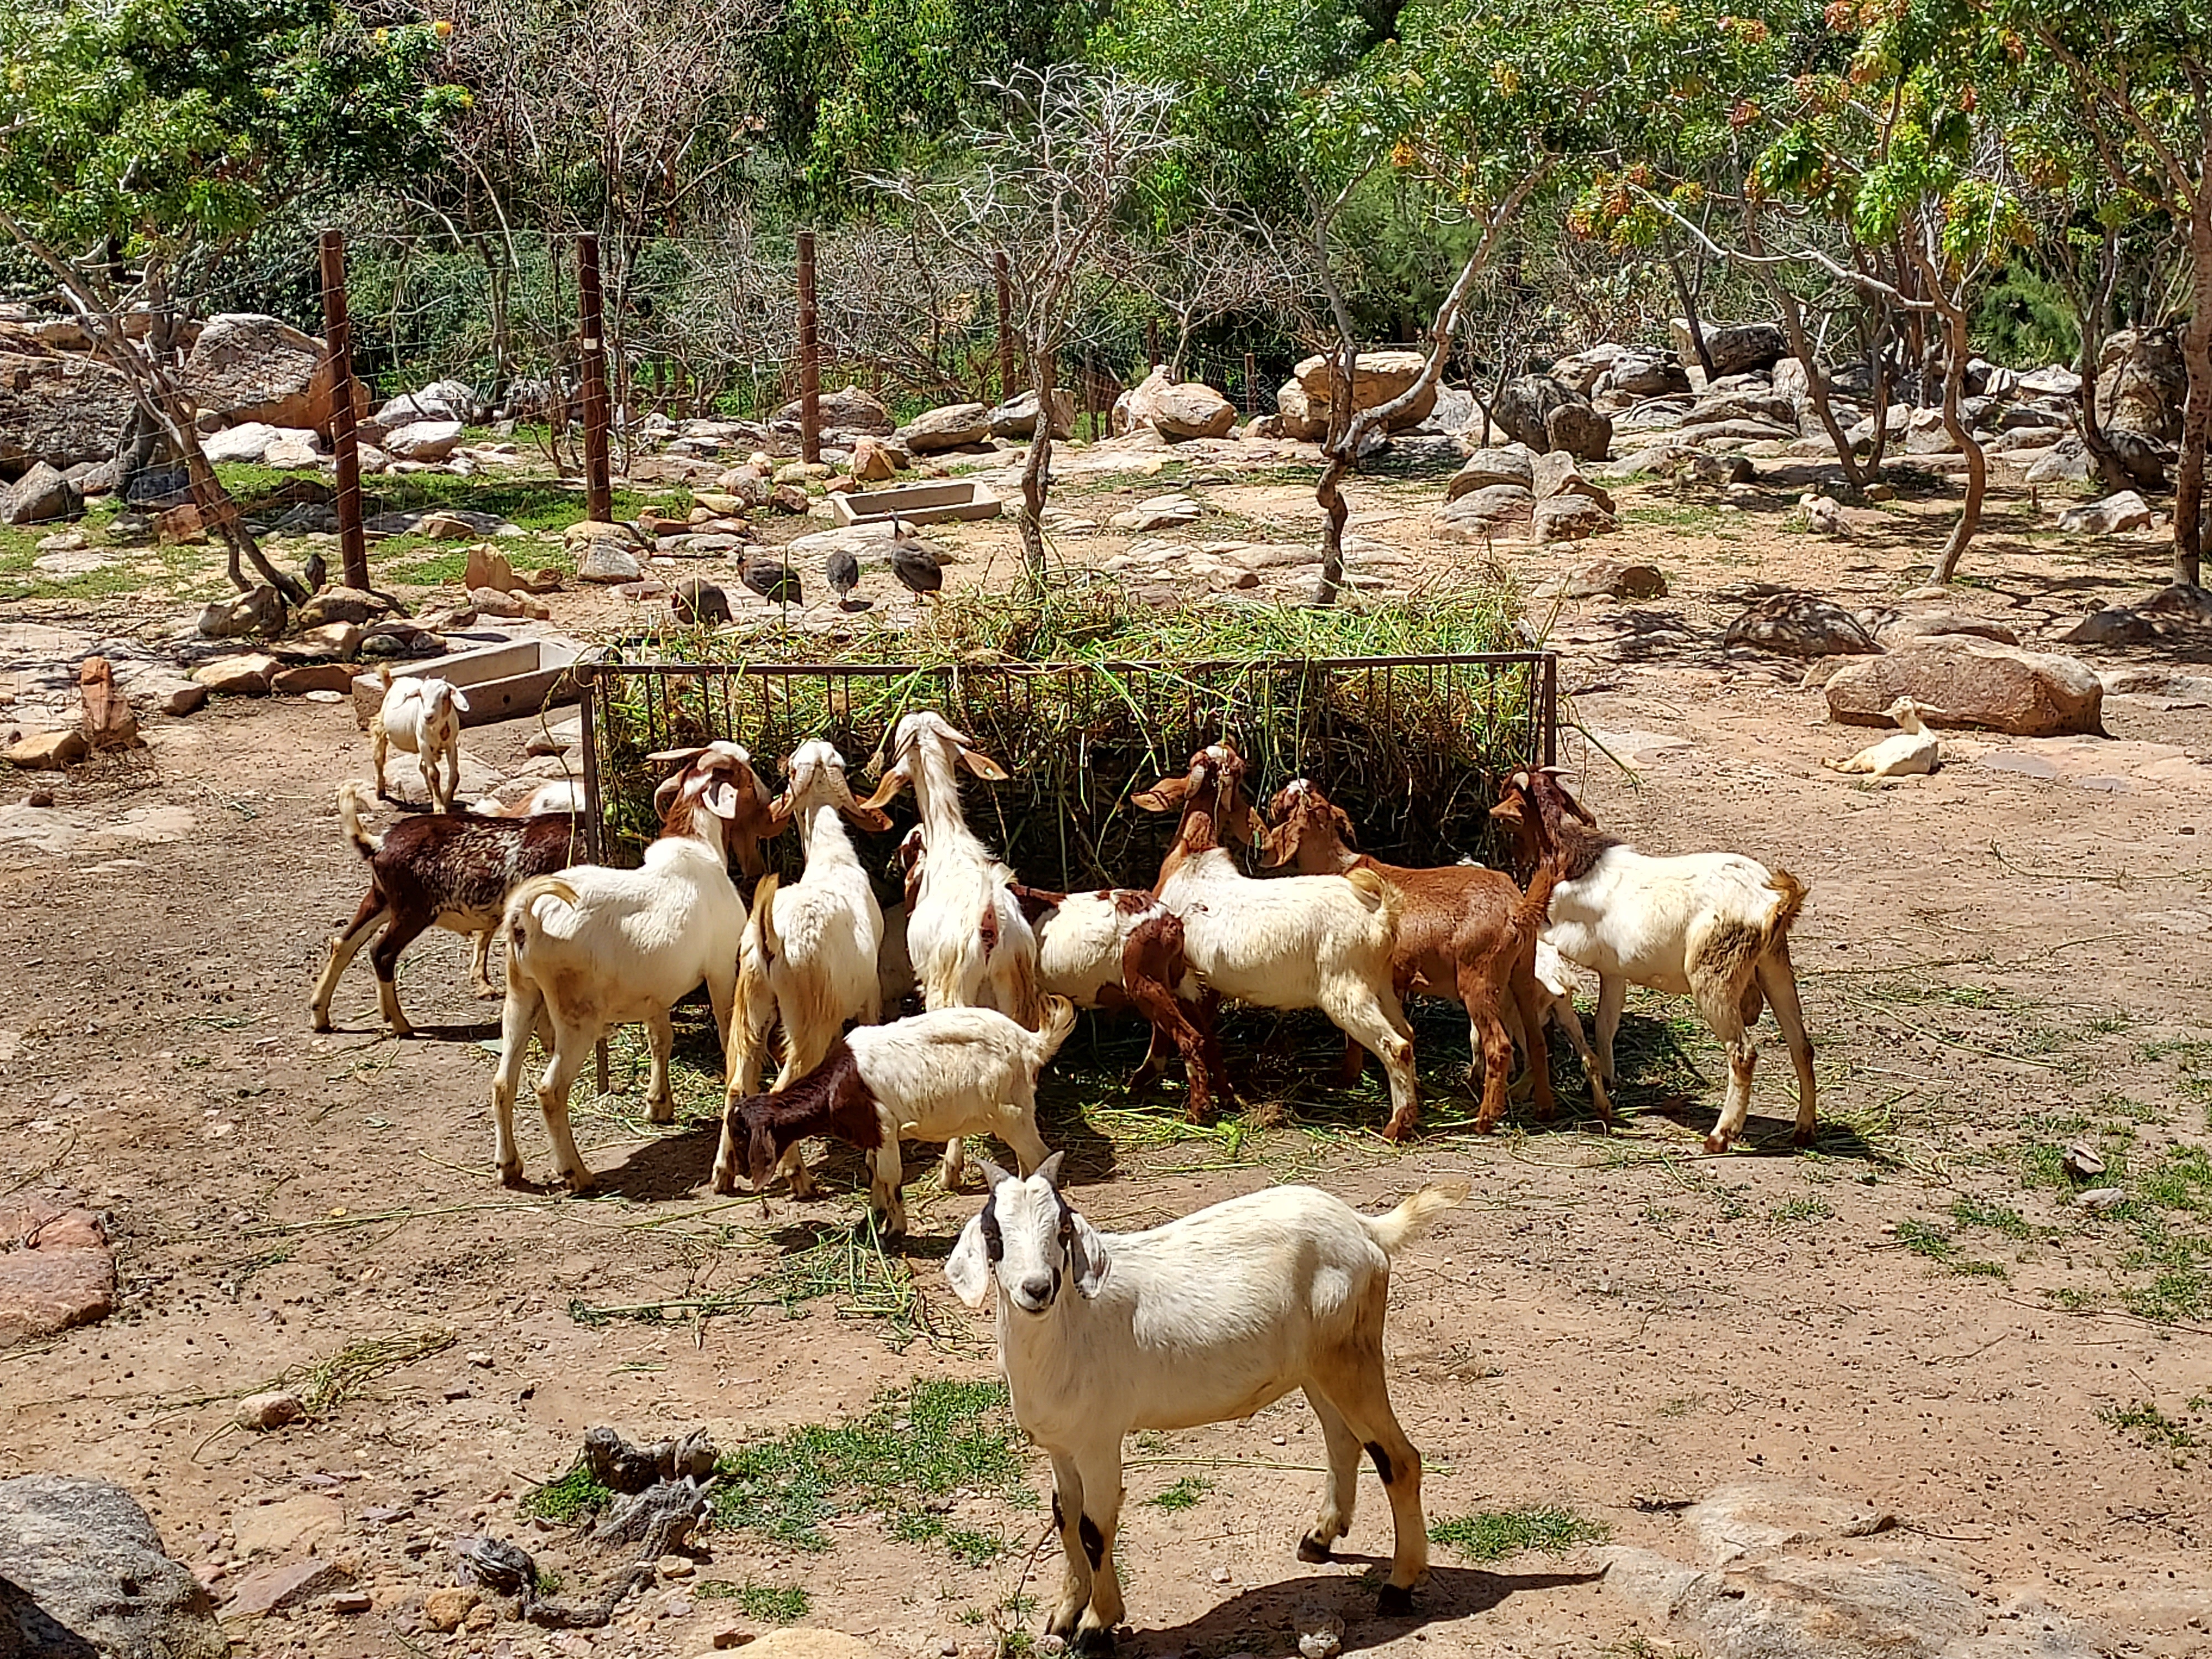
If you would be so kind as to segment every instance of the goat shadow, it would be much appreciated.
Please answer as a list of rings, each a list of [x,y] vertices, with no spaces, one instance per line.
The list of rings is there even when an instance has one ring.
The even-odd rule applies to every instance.
[[[1345,1619],[1343,1651],[1355,1652],[1398,1641],[1426,1626],[1490,1613],[1511,1596],[1595,1583],[1604,1577],[1603,1568],[1576,1572],[1504,1573],[1438,1565],[1414,1595],[1414,1611],[1409,1617],[1383,1618],[1374,1612],[1375,1587],[1364,1577],[1312,1573],[1243,1591],[1181,1625],[1136,1630],[1117,1650],[1125,1655],[1170,1656],[1189,1653],[1296,1651],[1299,1615],[1319,1605],[1337,1612]],[[1337,1553],[1334,1562],[1388,1571],[1389,1559]]]

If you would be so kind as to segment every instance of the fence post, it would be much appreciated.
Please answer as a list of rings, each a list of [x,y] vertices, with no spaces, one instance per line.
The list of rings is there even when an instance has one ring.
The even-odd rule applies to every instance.
[[[1158,324],[1157,318],[1149,318],[1146,322],[1146,332],[1147,374],[1152,368],[1159,366],[1160,359]]]
[[[1255,352],[1248,351],[1243,354],[1244,395],[1244,412],[1247,418],[1252,418],[1256,413],[1256,357]]]
[[[320,232],[319,248],[326,360],[331,368],[331,436],[336,469],[336,499],[343,585],[365,591],[371,581],[365,546],[350,351],[343,231],[330,228]]]
[[[1007,255],[1001,250],[993,253],[995,288],[1000,402],[1009,402],[1015,395],[1015,352],[1011,316],[1012,303],[1011,285]]]
[[[609,446],[609,414],[599,239],[595,234],[584,234],[578,238],[579,281],[584,411],[585,476],[588,519],[604,523],[612,519]]]
[[[798,232],[798,319],[799,340],[801,460],[811,465],[820,460],[818,325],[816,289],[816,252],[814,231],[809,229]]]

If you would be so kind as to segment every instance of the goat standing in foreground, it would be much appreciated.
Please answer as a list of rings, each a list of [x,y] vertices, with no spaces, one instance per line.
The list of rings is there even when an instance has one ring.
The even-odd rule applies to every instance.
[[[726,1053],[738,956],[747,914],[726,867],[732,849],[748,874],[761,872],[758,839],[771,831],[769,805],[742,746],[718,742],[653,757],[684,766],[655,793],[664,826],[637,870],[584,866],[524,883],[510,897],[501,925],[508,945],[501,1056],[492,1085],[496,1164],[502,1182],[518,1185],[523,1171],[513,1136],[513,1106],[532,1034],[540,1036],[550,1056],[537,1091],[562,1175],[574,1192],[589,1191],[592,1176],[576,1150],[568,1120],[569,1091],[596,1042],[615,1024],[643,1023],[652,1054],[647,1116],[654,1123],[673,1122],[675,1113],[668,1074],[673,1005],[705,981],[720,1042]]]
[[[820,1064],[848,1020],[873,1024],[881,1017],[880,959],[884,923],[878,902],[838,815],[873,830],[888,830],[890,821],[878,810],[858,805],[848,790],[842,757],[827,742],[811,739],[791,756],[786,789],[770,806],[770,822],[776,830],[796,819],[805,860],[801,877],[787,889],[770,872],[757,884],[740,949],[727,1062],[728,1100],[759,1092],[769,1031],[780,1021],[783,1034],[783,1060],[774,1086],[780,1091]],[[788,1160],[795,1193],[811,1189],[802,1163],[794,1155]],[[732,1161],[726,1128],[717,1168]]]
[[[1613,1042],[1629,984],[1694,997],[1703,1017],[1729,1049],[1730,1077],[1723,1112],[1705,1145],[1710,1153],[1725,1152],[1741,1133],[1747,1118],[1756,1060],[1755,1023],[1763,1005],[1771,1005],[1795,1065],[1799,1094],[1794,1143],[1810,1145],[1816,1123],[1816,1083],[1787,939],[1808,891],[1794,876],[1733,853],[1650,858],[1596,828],[1595,820],[1549,771],[1515,775],[1495,814],[1521,832],[1526,854],[1552,846],[1561,866],[1545,935],[1566,959],[1592,969],[1601,976],[1595,1045],[1599,1069],[1608,1085],[1614,1079]]]
[[[336,938],[311,1000],[312,1024],[317,1032],[331,1030],[331,1006],[340,976],[368,939],[382,930],[370,953],[384,1021],[395,1036],[413,1034],[396,994],[396,962],[409,945],[433,925],[472,937],[471,983],[480,998],[501,994],[489,976],[489,950],[509,894],[521,882],[564,868],[582,849],[582,838],[569,814],[492,817],[464,811],[406,817],[378,836],[362,830],[360,814],[368,786],[350,781],[338,787],[337,810],[346,838],[368,865],[370,886],[349,925]]]
[[[1182,921],[1188,960],[1212,993],[1257,1006],[1284,1010],[1318,1008],[1381,1060],[1389,1079],[1393,1110],[1382,1133],[1394,1141],[1413,1132],[1419,1110],[1411,1032],[1393,982],[1392,954],[1403,898],[1374,870],[1257,881],[1243,874],[1218,837],[1224,834],[1249,843],[1253,836],[1252,812],[1242,793],[1245,763],[1231,746],[1222,743],[1196,752],[1186,776],[1163,781],[1132,799],[1148,811],[1182,810],[1176,841],[1164,860],[1155,894]]]
[[[378,795],[388,798],[386,765],[392,747],[414,755],[434,811],[452,811],[459,781],[460,715],[471,707],[465,695],[448,682],[434,677],[408,677],[394,681],[388,667],[380,671],[386,693],[369,727]],[[441,761],[445,764],[441,787]]]
[[[808,1135],[835,1138],[869,1153],[872,1164],[870,1205],[890,1233],[906,1231],[901,1139],[945,1140],[945,1186],[955,1187],[961,1137],[990,1133],[1007,1144],[1025,1171],[1036,1168],[1047,1157],[1035,1123],[1035,1085],[1039,1071],[1063,1043],[1074,1022],[1073,1005],[1057,997],[1047,999],[1045,1024],[1034,1032],[991,1009],[951,1009],[927,1012],[887,1024],[860,1026],[832,1043],[824,1062],[782,1091],[732,1101],[713,1177],[716,1192],[736,1191],[738,1146],[744,1146],[754,1189],[764,1189],[776,1166],[798,1164],[799,1143]]]
[[[1409,992],[1460,1002],[1469,1018],[1471,1073],[1479,1063],[1484,1083],[1476,1131],[1488,1133],[1503,1120],[1513,1051],[1511,1024],[1538,1037],[1524,1042],[1537,1117],[1548,1121],[1555,1113],[1548,1054],[1540,1035],[1545,998],[1533,972],[1535,948],[1558,871],[1551,860],[1542,860],[1525,895],[1511,876],[1474,864],[1423,868],[1385,865],[1354,849],[1350,818],[1308,780],[1300,778],[1279,791],[1269,808],[1273,825],[1261,838],[1268,866],[1291,865],[1306,875],[1371,870],[1406,896],[1392,956],[1393,987],[1401,999]],[[1358,1044],[1347,1042],[1345,1082],[1356,1082],[1364,1056]],[[1600,1118],[1611,1121],[1610,1103],[1593,1073],[1592,1097]]]
[[[1024,1180],[988,1167],[990,1198],[962,1231],[945,1267],[951,1286],[972,1310],[995,1294],[997,1341],[1017,1422],[1053,1459],[1054,1516],[1066,1562],[1063,1589],[1047,1628],[1081,1645],[1109,1645],[1126,1611],[1113,1556],[1122,1488],[1121,1442],[1134,1429],[1176,1430],[1247,1418],[1293,1389],[1303,1389],[1322,1427],[1329,1469],[1322,1507],[1297,1552],[1306,1561],[1325,1561],[1353,1519],[1358,1459],[1364,1446],[1382,1480],[1393,1511],[1395,1547],[1377,1608],[1385,1616],[1411,1613],[1410,1592],[1427,1570],[1426,1528],[1420,1502],[1421,1459],[1394,1416],[1383,1370],[1383,1332],[1392,1257],[1468,1192],[1464,1181],[1428,1185],[1383,1216],[1370,1218],[1313,1187],[1282,1186],[1223,1202],[1143,1233],[1101,1235],[1058,1191],[1059,1154]]]

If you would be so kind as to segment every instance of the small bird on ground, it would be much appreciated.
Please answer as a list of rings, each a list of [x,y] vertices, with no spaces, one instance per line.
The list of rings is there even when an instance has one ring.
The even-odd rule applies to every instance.
[[[686,578],[678,583],[670,599],[673,614],[679,623],[711,626],[729,623],[732,617],[726,594],[718,586],[698,578]]]
[[[799,579],[787,564],[756,564],[748,560],[741,568],[741,579],[747,587],[772,602],[785,604],[804,604],[804,596]]]
[[[942,555],[936,548],[901,525],[895,531],[890,562],[892,571],[897,580],[917,595],[939,593],[943,587]]]
[[[829,584],[837,594],[842,604],[850,607],[850,595],[859,583],[860,572],[857,557],[848,548],[832,548],[825,558],[824,571]]]
[[[322,551],[318,548],[310,551],[302,567],[301,575],[306,586],[311,594],[321,590],[327,580],[327,562]]]

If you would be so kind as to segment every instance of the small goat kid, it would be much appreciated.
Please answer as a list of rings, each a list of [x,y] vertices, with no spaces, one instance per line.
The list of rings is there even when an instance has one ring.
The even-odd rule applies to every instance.
[[[472,937],[471,983],[481,998],[502,994],[489,976],[489,951],[509,894],[520,882],[564,868],[582,848],[581,838],[568,813],[533,817],[490,817],[471,813],[441,813],[405,817],[379,836],[364,831],[360,819],[368,786],[352,781],[339,786],[337,811],[348,841],[368,865],[370,885],[349,925],[337,937],[312,997],[311,1014],[314,1030],[331,1030],[331,1006],[340,977],[366,942],[382,930],[370,952],[383,1018],[393,1036],[409,1036],[413,1029],[400,1008],[396,991],[396,962],[408,945],[433,925]]]
[[[395,680],[387,666],[379,672],[386,689],[380,707],[371,720],[370,733],[378,795],[387,796],[386,766],[389,750],[393,747],[416,756],[419,770],[433,808],[441,812],[452,811],[459,781],[460,715],[471,708],[465,694],[447,681],[434,677],[408,677]],[[441,787],[441,762],[445,766]]]
[[[1055,1516],[1066,1561],[1065,1583],[1048,1629],[1066,1639],[1109,1646],[1126,1611],[1113,1557],[1122,1489],[1121,1442],[1134,1429],[1176,1430],[1248,1418],[1294,1389],[1303,1389],[1322,1425],[1329,1465],[1322,1505],[1297,1551],[1302,1560],[1324,1562],[1352,1524],[1363,1446],[1381,1478],[1392,1508],[1395,1545],[1377,1611],[1403,1616],[1428,1564],[1419,1458],[1392,1412],[1382,1358],[1391,1259],[1469,1190],[1463,1181],[1426,1186],[1383,1217],[1367,1217],[1312,1187],[1285,1186],[1228,1200],[1143,1233],[1100,1234],[1058,1191],[1058,1155],[1024,1180],[992,1168],[989,1200],[962,1231],[945,1268],[951,1286],[970,1309],[995,1296],[998,1345],[1017,1422],[1053,1459]]]
[[[780,1020],[783,1034],[783,1061],[774,1086],[779,1091],[819,1065],[848,1020],[872,1024],[881,1018],[880,958],[884,921],[870,882],[838,818],[841,813],[862,828],[880,831],[891,827],[884,813],[856,804],[847,784],[843,758],[830,744],[814,739],[800,745],[787,763],[787,787],[769,808],[775,830],[797,820],[805,863],[799,880],[784,888],[772,872],[758,883],[740,948],[727,1066],[729,1100],[759,1092],[769,1031]],[[805,1194],[810,1184],[796,1155],[789,1160],[794,1190]],[[732,1160],[726,1130],[717,1167]]]
[[[583,866],[525,883],[510,896],[503,921],[508,958],[501,1056],[492,1085],[496,1167],[504,1183],[519,1184],[523,1168],[514,1142],[512,1113],[531,1037],[538,1034],[550,1056],[537,1091],[561,1172],[574,1192],[588,1191],[592,1178],[574,1146],[568,1111],[570,1089],[593,1046],[610,1027],[634,1022],[646,1025],[652,1054],[647,1117],[659,1124],[675,1118],[667,1066],[672,1040],[669,1011],[704,980],[720,1038],[726,1049],[738,956],[747,914],[726,867],[732,849],[748,874],[763,868],[757,840],[770,830],[769,805],[742,746],[718,742],[652,757],[683,765],[655,793],[664,827],[636,870]]]
[[[1886,781],[1936,771],[1940,757],[1939,738],[1923,722],[1920,706],[1911,697],[1899,697],[1885,713],[1903,729],[1841,761],[1823,758],[1822,766],[1838,773],[1869,775],[1875,781]]]
[[[1747,1115],[1757,1048],[1751,1031],[1763,1005],[1771,1005],[1796,1067],[1799,1096],[1794,1144],[1810,1145],[1816,1123],[1816,1084],[1787,940],[1808,891],[1796,878],[1740,854],[1720,853],[1650,858],[1596,828],[1595,820],[1549,771],[1515,775],[1495,814],[1520,831],[1529,856],[1548,842],[1561,866],[1545,935],[1566,959],[1597,972],[1601,979],[1595,1043],[1598,1066],[1609,1084],[1614,1077],[1613,1042],[1629,984],[1692,997],[1729,1053],[1730,1079],[1722,1114],[1705,1146],[1709,1152],[1725,1152],[1741,1133]]]
[[[944,1180],[948,1191],[956,1184],[961,1137],[990,1133],[1011,1147],[1024,1170],[1037,1168],[1048,1154],[1036,1127],[1034,1094],[1038,1073],[1073,1028],[1074,1009],[1065,999],[1046,998],[1044,1025],[1034,1032],[994,1011],[963,1008],[930,1012],[887,1024],[859,1027],[833,1042],[823,1062],[781,1092],[757,1094],[731,1103],[713,1178],[716,1192],[736,1191],[738,1146],[744,1146],[754,1189],[765,1188],[775,1168],[796,1162],[799,1141],[809,1136],[833,1137],[868,1153],[872,1164],[870,1206],[892,1233],[906,1231],[901,1139],[946,1141]]]
[[[1393,1110],[1382,1133],[1394,1141],[1413,1132],[1419,1111],[1411,1031],[1393,983],[1392,952],[1404,899],[1389,882],[1371,870],[1255,881],[1243,873],[1218,838],[1223,833],[1249,843],[1253,836],[1252,813],[1243,794],[1244,763],[1232,746],[1220,743],[1194,754],[1188,775],[1163,781],[1132,799],[1148,811],[1182,810],[1176,841],[1164,860],[1155,894],[1182,922],[1188,963],[1212,993],[1256,1006],[1284,1010],[1318,1008],[1381,1060],[1389,1079]]]

